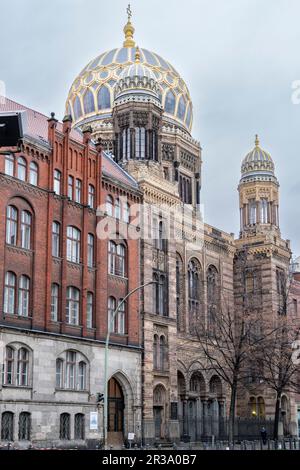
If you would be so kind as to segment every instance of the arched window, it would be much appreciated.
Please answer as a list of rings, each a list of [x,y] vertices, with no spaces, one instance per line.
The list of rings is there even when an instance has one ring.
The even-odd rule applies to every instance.
[[[6,154],[5,157],[5,174],[10,176],[14,176],[14,160],[15,162],[14,155],[12,154]]]
[[[88,267],[92,268],[94,265],[94,235],[89,233],[88,235],[87,246],[87,263]]]
[[[145,140],[146,132],[144,127],[136,127],[135,130],[135,154],[136,159],[145,159]]]
[[[154,370],[158,370],[159,368],[159,339],[158,335],[154,335],[153,348],[153,366]]]
[[[93,94],[91,90],[87,90],[84,96],[83,101],[85,115],[95,111],[95,105],[94,98]]]
[[[93,326],[93,293],[89,292],[88,291],[87,298],[87,312],[86,316],[87,328],[92,328]]]
[[[260,217],[262,225],[263,224],[267,224],[268,222],[268,200],[266,199],[261,199],[260,206],[261,212]]]
[[[119,198],[116,198],[115,201],[115,218],[119,220],[121,217],[121,204]]]
[[[73,226],[68,226],[67,229],[67,260],[75,263],[79,263],[80,261],[80,243],[81,235],[80,230]]]
[[[186,108],[186,104],[185,100],[183,96],[181,96],[178,104],[177,115],[177,116],[180,120],[184,120]]]
[[[166,340],[164,336],[162,335],[160,338],[160,365],[159,369],[163,371],[166,370],[167,354],[167,349]]]
[[[75,184],[75,202],[80,203],[81,203],[82,191],[82,184],[81,180],[77,178]]]
[[[62,413],[60,416],[60,439],[63,440],[70,440],[70,415],[67,413]]]
[[[56,388],[60,389],[63,388],[63,371],[64,361],[60,358],[59,357],[56,361]]]
[[[68,196],[71,200],[73,199],[74,187],[74,180],[73,176],[69,175],[68,178]]]
[[[170,90],[167,94],[165,100],[165,112],[170,114],[174,114],[175,110],[175,97],[174,93]]]
[[[158,224],[158,243],[157,248],[163,251],[166,251],[167,245],[166,235],[165,230],[165,224],[161,219]]]
[[[196,259],[192,259],[188,265],[188,284],[189,306],[189,313],[190,333],[195,334],[197,330],[197,326],[200,314],[200,265]]]
[[[18,434],[19,440],[25,440],[29,441],[30,440],[31,428],[31,417],[30,413],[26,412],[21,412],[19,416],[19,430]]]
[[[250,225],[255,225],[257,220],[257,205],[255,200],[250,200],[249,203],[249,221]]]
[[[80,295],[80,291],[76,287],[70,286],[68,287],[67,288],[66,309],[66,322],[70,324],[77,325],[79,325],[79,316],[80,309],[79,305]]]
[[[123,220],[125,223],[129,223],[130,219],[130,207],[129,203],[125,202],[123,208]]]
[[[38,166],[35,162],[31,162],[30,165],[29,179],[29,183],[35,186],[37,186],[38,182]]]
[[[79,390],[85,390],[86,388],[86,368],[87,370],[86,364],[84,361],[80,361],[78,365],[78,384]]]
[[[74,423],[74,436],[75,440],[84,440],[85,438],[85,417],[83,414],[79,413],[78,412],[75,416]]]
[[[116,252],[117,246],[115,242],[111,241],[109,241],[108,258],[108,269],[110,274],[115,274],[116,270]]]
[[[262,397],[258,397],[257,403],[258,405],[258,416],[260,419],[264,419],[265,417],[265,405],[264,398]]]
[[[16,245],[17,243],[18,221],[18,213],[17,209],[13,206],[8,205],[10,206],[7,206],[6,215],[6,243],[10,244],[11,245]]]
[[[18,315],[21,316],[28,317],[29,313],[29,300],[30,286],[30,282],[29,278],[25,275],[21,275],[19,279],[18,298]]]
[[[122,135],[122,156],[124,160],[129,160],[130,158],[131,143],[130,134],[130,129],[128,128],[124,129],[123,128]]]
[[[219,289],[218,272],[216,268],[211,265],[207,271],[207,293],[208,319],[208,323],[209,327],[213,327],[216,321],[215,317],[218,312],[217,311],[219,307]]]
[[[53,283],[51,287],[51,320],[56,322],[57,320],[58,322],[58,315],[59,295],[59,285],[55,283]]]
[[[69,389],[75,389],[75,385],[76,367],[76,352],[74,351],[67,351],[66,362],[66,387]]]
[[[95,202],[95,189],[93,185],[89,184],[88,189],[88,205],[92,208],[94,208]]]
[[[116,274],[120,276],[124,277],[126,273],[125,266],[125,262],[126,250],[124,245],[122,244],[118,244],[117,247],[117,255],[116,270]]]
[[[9,346],[7,346],[5,350],[5,368],[4,383],[8,385],[12,385],[13,384],[14,374],[14,356],[15,352],[13,348]]]
[[[117,331],[116,328],[116,318],[114,318],[114,313],[116,309],[116,300],[114,297],[110,296],[108,299],[108,327],[109,331],[114,333]]]
[[[9,314],[14,314],[15,312],[16,300],[15,296],[16,292],[16,276],[13,272],[9,271],[5,273],[5,277],[4,298],[4,308],[3,306],[4,313]]]
[[[107,109],[111,107],[110,91],[109,90],[106,86],[101,86],[101,87],[98,92],[98,108],[99,110],[103,109]]]
[[[30,212],[23,210],[21,214],[21,247],[25,249],[30,249],[31,247],[31,231],[32,217],[30,213]]]
[[[164,275],[160,275],[159,279],[158,298],[158,308],[159,306],[158,312],[160,315],[164,315],[165,313],[165,300],[164,296],[165,292],[164,291],[165,283],[165,279]]]
[[[153,313],[156,314],[158,313],[158,300],[159,296],[158,291],[159,287],[158,276],[155,272],[153,275],[153,282],[154,280],[153,287]]]
[[[26,181],[26,175],[27,165],[26,160],[22,157],[18,157],[17,162],[17,176],[20,180],[25,181]]]
[[[119,302],[119,306],[117,320],[117,332],[122,335],[125,334],[126,330],[126,323],[125,316],[126,308],[126,304],[124,301],[121,305],[121,303],[123,299],[120,299]]]
[[[11,412],[7,411],[2,413],[1,420],[1,440],[4,441],[13,441],[14,439],[13,425],[14,423],[14,414]]]
[[[190,126],[192,113],[191,110],[191,104],[189,104],[188,107],[186,117],[186,124],[189,129]]]
[[[53,189],[55,193],[55,194],[60,195],[61,193],[61,173],[59,170],[55,169],[54,171],[53,180]]]
[[[29,374],[29,353],[27,349],[25,348],[20,348],[18,352],[17,369],[17,385],[20,386],[28,386]]]
[[[76,121],[78,119],[82,116],[82,109],[80,100],[78,96],[76,96],[73,107],[74,111],[74,115]]]
[[[57,257],[61,256],[60,255],[60,223],[56,221],[55,220],[52,224],[52,256]]]
[[[180,256],[177,252],[176,257],[176,310],[177,326],[179,330],[182,329],[181,321],[182,319],[182,304],[183,282],[183,274],[182,270],[183,264]]]
[[[108,216],[113,216],[113,207],[114,207],[113,203],[113,199],[111,195],[107,195],[106,198],[106,212]]]

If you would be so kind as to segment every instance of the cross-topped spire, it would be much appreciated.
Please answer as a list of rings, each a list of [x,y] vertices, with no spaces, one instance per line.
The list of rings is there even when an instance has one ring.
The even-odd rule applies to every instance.
[[[255,146],[258,147],[260,143],[259,141],[258,134],[256,134],[255,137]]]

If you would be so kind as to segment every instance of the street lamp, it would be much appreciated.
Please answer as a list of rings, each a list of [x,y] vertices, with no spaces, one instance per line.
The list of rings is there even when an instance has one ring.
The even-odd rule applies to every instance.
[[[107,442],[108,420],[108,376],[108,360],[109,344],[110,334],[113,324],[115,318],[120,308],[128,298],[137,291],[151,284],[158,283],[152,280],[135,288],[128,293],[117,306],[117,307],[114,311],[109,323],[107,333],[105,347],[105,352],[104,375],[104,404],[103,402],[104,410],[104,449],[107,449]]]

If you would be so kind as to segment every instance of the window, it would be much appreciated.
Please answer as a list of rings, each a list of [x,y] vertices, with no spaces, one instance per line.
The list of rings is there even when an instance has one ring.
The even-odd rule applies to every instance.
[[[19,279],[18,300],[18,315],[21,316],[28,317],[29,311],[29,288],[30,282],[28,277],[24,275],[21,275]]]
[[[116,274],[123,277],[125,276],[125,251],[126,253],[125,246],[122,244],[118,244],[117,247],[117,257],[116,270],[115,274]]]
[[[192,202],[192,183],[191,178],[188,177],[181,174],[180,173],[179,180],[179,193],[181,198],[183,202],[187,204],[191,204]]]
[[[6,243],[13,245],[17,245],[17,237],[18,217],[18,213],[17,209],[13,206],[7,206],[6,215]]]
[[[6,347],[5,364],[5,368],[4,383],[7,385],[11,385],[13,384],[14,370],[14,352],[15,352],[13,348],[9,346]]]
[[[59,288],[58,284],[53,283],[51,287],[51,320],[56,322],[57,320],[58,322],[58,313],[59,293]]]
[[[82,109],[80,100],[78,96],[76,96],[74,103],[74,114],[75,120],[79,119],[82,115]]]
[[[87,312],[86,316],[87,328],[92,328],[93,326],[93,293],[89,292],[88,291],[87,298]]]
[[[112,274],[124,277],[126,273],[125,265],[126,249],[124,245],[122,244],[116,244],[115,242],[111,241],[109,243],[108,259],[109,273]]]
[[[262,225],[263,224],[267,224],[268,222],[268,200],[266,199],[261,199],[260,207],[261,211],[260,217]]]
[[[17,162],[17,176],[20,180],[25,181],[26,181],[26,166],[27,168],[26,160],[22,157],[18,157]]]
[[[52,256],[57,257],[59,257],[60,253],[60,225],[58,222],[54,221],[52,224]]]
[[[186,104],[185,100],[183,96],[181,96],[178,104],[177,115],[178,118],[182,120],[184,120],[186,108]]]
[[[199,318],[200,311],[200,267],[198,261],[194,259],[189,262],[188,267],[188,285],[189,307],[189,315],[190,329],[190,333],[194,334],[196,331],[197,322]]]
[[[167,295],[167,285],[166,276],[162,274],[154,273],[153,276],[153,282],[154,280],[153,289],[153,313],[165,316],[167,315],[167,306],[166,308],[167,302],[166,303]]]
[[[62,194],[61,193],[61,172],[59,170],[55,169],[54,171],[54,175],[53,188],[54,192],[58,195]]]
[[[82,183],[80,179],[76,179],[75,192],[75,202],[80,203],[81,203],[81,195],[82,187]]]
[[[111,274],[115,274],[116,268],[116,251],[117,245],[112,241],[109,242],[108,259],[108,265],[109,273]]]
[[[116,332],[116,319],[114,318],[114,314],[116,307],[116,299],[113,297],[109,297],[108,300],[108,328],[110,332]]]
[[[70,415],[67,413],[62,413],[60,416],[60,439],[65,440],[70,440]]]
[[[71,199],[73,199],[74,181],[74,178],[70,175],[68,177],[68,197]]]
[[[89,233],[88,236],[87,262],[88,267],[92,268],[94,265],[94,237],[93,235]]]
[[[121,305],[121,303],[123,299],[120,299],[119,302],[119,306],[117,320],[117,330],[118,334],[125,334],[125,312],[126,306],[124,302]]]
[[[219,305],[219,290],[218,273],[217,269],[213,266],[209,266],[207,273],[207,293],[208,317],[208,321],[209,327],[213,328],[216,320],[215,318]]]
[[[68,226],[67,229],[67,260],[75,263],[79,263],[80,261],[80,232],[77,228],[72,226]]]
[[[79,300],[80,294],[78,289],[74,287],[70,286],[67,289],[66,310],[66,322],[73,325],[79,325]]]
[[[4,298],[4,313],[9,314],[14,314],[15,312],[15,301],[16,281],[16,277],[14,273],[9,271],[8,271],[5,276]]]
[[[75,379],[76,359],[76,353],[73,351],[68,351],[67,353],[66,368],[66,387],[70,389],[74,389],[75,387]]]
[[[29,354],[28,350],[24,348],[20,348],[18,352],[17,371],[17,385],[20,386],[28,386],[28,379],[29,359]]]
[[[75,415],[74,425],[75,427],[74,432],[74,436],[76,440],[84,440],[85,438],[85,416],[82,414],[79,413]]]
[[[78,365],[78,384],[79,390],[85,390],[86,388],[86,364],[84,361],[80,361]]]
[[[256,224],[256,223],[257,215],[256,217],[257,212],[257,208],[256,201],[254,200],[250,200],[249,203],[249,221],[250,225],[252,225]]]
[[[31,162],[30,164],[29,181],[31,185],[37,186],[38,182],[38,166],[35,162]]]
[[[126,202],[123,207],[123,220],[125,223],[129,223],[130,219],[130,205]]]
[[[22,211],[21,216],[21,247],[25,249],[30,249],[31,245],[31,230],[32,218],[31,214],[27,211]]]
[[[130,158],[130,147],[131,141],[130,134],[130,130],[128,127],[127,129],[123,129],[122,136],[121,146],[123,159],[126,160],[126,159],[129,160]]]
[[[13,433],[14,415],[12,412],[3,412],[1,418],[1,440],[6,441],[13,441],[14,439]]]
[[[117,198],[115,201],[115,217],[116,219],[120,219],[121,217],[121,207],[120,200]]]
[[[21,412],[19,416],[19,432],[18,434],[19,440],[25,440],[29,441],[30,440],[31,422],[31,417],[30,413],[26,412]]]
[[[95,200],[95,189],[93,185],[89,184],[88,187],[88,205],[92,208],[94,208]]]
[[[177,252],[176,257],[176,310],[177,326],[179,330],[182,328],[182,313],[183,285],[183,278],[182,267],[183,265],[182,260],[179,254]]]
[[[165,315],[166,311],[165,313],[165,277],[162,275],[161,274],[159,278],[158,293],[158,313],[162,315]]]
[[[5,174],[10,176],[14,176],[14,155],[12,154],[8,154],[6,155],[5,156]]]
[[[56,388],[63,388],[63,369],[64,361],[60,358],[56,360]]]
[[[164,336],[161,336],[160,339],[160,362],[159,367],[162,371],[166,370],[166,354],[167,350],[166,345],[166,341]]]
[[[159,339],[158,335],[154,335],[153,348],[153,364],[154,370],[158,370],[159,368]]]
[[[112,196],[108,195],[107,194],[106,201],[106,212],[108,216],[113,216],[113,200]]]
[[[135,130],[135,147],[136,159],[145,159],[145,138],[146,132],[144,127],[136,127]]]

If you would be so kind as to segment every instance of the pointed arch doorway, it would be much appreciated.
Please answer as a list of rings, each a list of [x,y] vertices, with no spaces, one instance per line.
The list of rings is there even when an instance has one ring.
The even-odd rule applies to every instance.
[[[124,441],[124,410],[125,406],[124,401],[124,397],[121,385],[116,378],[112,377],[108,383],[108,444],[115,446],[122,445]]]

